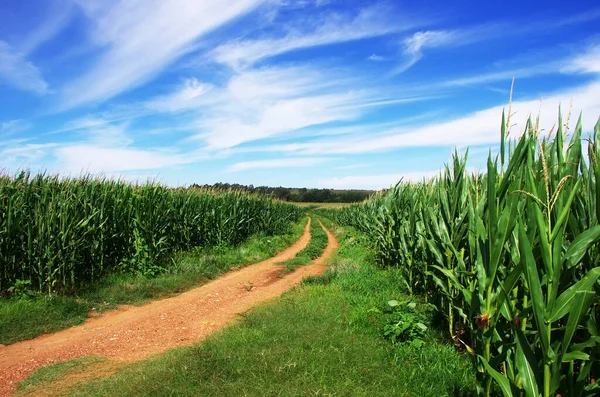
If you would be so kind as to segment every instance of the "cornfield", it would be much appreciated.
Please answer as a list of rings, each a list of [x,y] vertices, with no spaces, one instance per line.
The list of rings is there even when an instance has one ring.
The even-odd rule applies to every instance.
[[[278,234],[287,232],[292,222],[300,219],[304,212],[295,206],[271,200],[266,197],[233,191],[222,193],[191,189],[172,189],[157,184],[133,185],[122,182],[85,177],[76,179],[62,179],[57,176],[33,175],[23,172],[13,177],[0,174],[0,291],[6,290],[18,281],[31,282],[31,288],[41,291],[73,290],[85,282],[93,281],[110,272],[133,270],[147,274],[159,271],[172,253],[200,246],[236,245],[255,233]]]
[[[403,275],[404,287],[412,293],[422,294],[444,314],[448,335],[472,357],[479,395],[488,396],[500,392],[505,396],[581,396],[600,395],[600,387],[596,381],[600,375],[600,286],[598,280],[600,273],[600,120],[589,138],[582,136],[581,117],[571,134],[560,115],[557,129],[542,137],[537,123],[530,120],[520,138],[508,139],[509,122],[503,113],[499,155],[488,157],[486,174],[471,174],[466,171],[467,154],[462,156],[455,153],[449,165],[433,180],[415,184],[401,182],[388,192],[351,207],[326,211],[326,215],[339,223],[354,226],[373,237],[379,262],[384,266],[396,266]]]

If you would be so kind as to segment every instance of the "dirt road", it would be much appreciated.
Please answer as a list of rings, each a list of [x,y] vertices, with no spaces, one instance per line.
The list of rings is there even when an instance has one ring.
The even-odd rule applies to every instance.
[[[227,273],[214,281],[171,298],[154,301],[142,306],[128,306],[88,320],[83,324],[52,334],[0,348],[0,396],[12,395],[16,383],[24,379],[39,367],[84,356],[100,356],[123,362],[140,360],[178,346],[191,345],[235,320],[238,314],[246,311],[261,302],[279,296],[307,276],[320,274],[326,270],[324,264],[338,246],[336,238],[327,229],[328,245],[323,254],[310,265],[298,268],[295,272],[279,277],[282,267],[275,264],[292,258],[310,242],[309,223],[300,239],[291,246],[275,256],[257,264]]]

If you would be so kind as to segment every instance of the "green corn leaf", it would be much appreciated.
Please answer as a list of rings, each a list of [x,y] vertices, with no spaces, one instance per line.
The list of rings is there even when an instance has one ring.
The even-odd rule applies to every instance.
[[[600,390],[600,384],[598,383],[593,383],[595,384],[590,384],[586,386],[585,385],[584,391],[587,393],[583,395],[585,396],[597,396]]]
[[[492,368],[484,357],[478,356],[481,361],[485,367],[487,371],[498,384],[504,396],[505,397],[513,397],[513,393],[511,387],[509,379],[504,376],[499,372]]]
[[[497,224],[497,216],[498,218],[496,199],[497,199],[496,192],[496,172],[497,168],[496,164],[492,161],[491,156],[488,156],[487,171],[488,169],[487,180],[487,205],[488,219],[487,219],[489,231],[488,234],[488,240],[492,242],[496,234]]]
[[[512,291],[519,279],[523,273],[523,266],[520,262],[511,272],[505,279],[502,285],[498,294],[498,297],[495,303],[498,308],[501,308],[504,304],[507,298],[507,294]]]
[[[600,276],[600,267],[596,267],[588,272],[585,277],[566,290],[556,299],[552,313],[549,315],[548,319],[551,323],[557,321],[573,310],[573,306],[577,300],[583,295],[576,294],[585,292],[592,291],[597,280]]]
[[[517,172],[519,167],[523,164],[526,159],[527,149],[526,151],[528,141],[526,136],[527,135],[523,134],[509,160],[509,164],[503,177],[500,185],[498,189],[498,197],[501,201],[503,199],[507,192],[510,184],[512,180],[513,173]]]
[[[512,198],[511,200],[510,211],[505,209],[499,219],[499,223],[496,235],[492,244],[492,251],[490,261],[491,263],[489,273],[488,273],[486,282],[488,286],[492,285],[498,268],[505,243],[516,223],[518,206],[518,200]]]
[[[432,267],[443,273],[452,283],[455,287],[456,288],[460,289],[464,288],[461,283],[458,279],[456,275],[453,271],[436,265],[432,265]]]
[[[427,243],[431,253],[438,263],[440,265],[444,265],[444,260],[442,255],[440,251],[435,242],[429,239],[428,238]]]
[[[583,350],[587,348],[595,347],[596,345],[600,344],[600,337],[596,336],[592,336],[591,338],[586,341],[581,343],[576,344],[572,344],[570,347],[573,351],[578,350]]]
[[[589,354],[582,352],[578,351],[574,351],[564,354],[562,357],[562,361],[563,363],[575,361],[575,360],[588,361],[590,358]]]
[[[563,233],[562,228],[563,225],[568,218],[571,210],[571,205],[579,190],[579,186],[581,182],[580,178],[576,183],[568,197],[567,202],[563,204],[563,209],[562,209],[558,218],[556,222],[553,226],[553,229],[550,238],[550,244],[554,241],[559,233]]]
[[[588,249],[600,239],[600,225],[591,228],[578,235],[572,242],[564,256],[564,262],[567,269],[569,269],[578,264],[586,253]]]
[[[519,232],[519,245],[521,253],[521,260],[529,287],[534,317],[538,330],[544,356],[547,358],[550,351],[550,340],[546,329],[546,325],[544,321],[545,317],[545,307],[544,298],[538,274],[537,267],[528,238],[523,225],[520,225]]]
[[[589,375],[592,366],[592,362],[586,361],[584,362],[583,362],[580,368],[579,374],[576,380],[577,385],[579,390],[583,389],[585,384],[587,383],[586,380]]]
[[[440,288],[444,295],[449,295],[448,288],[446,284],[438,277],[434,273],[430,272],[425,273],[430,277],[434,282]]]
[[[503,109],[502,115],[501,136],[500,151],[501,161],[501,165],[504,166],[505,160],[505,145],[507,133],[506,132],[506,128],[505,113]]]
[[[520,344],[519,344],[515,355],[516,367],[518,371],[519,376],[522,381],[524,390],[525,390],[527,396],[536,397],[539,395],[539,391],[534,372],[530,364],[526,358]]]
[[[563,157],[564,140],[563,129],[562,110],[559,104],[558,117],[558,128],[556,134],[555,144],[556,148],[556,158],[558,163],[561,164],[564,162]]]
[[[541,208],[540,207],[541,204],[532,198],[528,198],[529,202],[528,207],[529,211],[533,214],[537,227],[537,235],[539,238],[541,245],[542,260],[547,274],[552,276],[553,272],[551,249],[548,238],[548,225]],[[529,190],[534,197],[537,197],[537,192],[532,171],[529,168],[528,173],[528,186]],[[542,200],[538,196],[538,200]]]
[[[568,350],[571,340],[577,328],[590,306],[595,295],[594,291],[577,291],[576,294],[575,300],[570,311],[563,339],[563,349],[564,351]]]

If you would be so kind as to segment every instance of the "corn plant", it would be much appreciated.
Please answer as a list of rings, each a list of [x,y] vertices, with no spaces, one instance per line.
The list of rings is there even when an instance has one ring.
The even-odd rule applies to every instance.
[[[509,140],[510,117],[502,116],[499,155],[488,157],[486,173],[474,176],[466,171],[467,156],[454,155],[451,164],[435,179],[414,184],[401,182],[386,194],[381,194],[361,204],[337,210],[329,210],[327,216],[340,223],[353,226],[372,235],[381,266],[396,266],[408,275],[408,292],[414,292],[417,283],[446,318],[448,335],[472,357],[479,395],[489,396],[498,391],[507,396],[584,396],[600,394],[600,388],[595,381],[600,374],[599,296],[600,262],[600,120],[589,138],[584,137],[580,118],[570,136],[567,122],[559,115],[557,127],[544,137],[539,130],[539,122],[530,120],[520,137]]]
[[[287,232],[292,222],[300,219],[304,213],[298,207],[259,196],[236,191],[222,192],[180,188],[174,189],[156,184],[134,185],[117,181],[98,179],[87,176],[75,179],[67,179],[42,174],[32,175],[28,172],[22,172],[15,176],[0,175],[0,293],[16,285],[17,280],[29,281],[32,289],[50,293],[58,290],[77,289],[82,283],[95,280],[110,272],[127,271],[151,275],[161,271],[170,264],[168,257],[175,252],[201,246],[236,245],[256,233],[279,234]]]

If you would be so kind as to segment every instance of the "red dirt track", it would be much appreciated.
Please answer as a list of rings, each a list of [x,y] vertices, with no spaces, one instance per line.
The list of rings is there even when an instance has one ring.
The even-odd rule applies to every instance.
[[[100,356],[121,362],[129,362],[147,358],[165,351],[173,347],[191,345],[235,320],[238,314],[246,311],[259,303],[279,296],[301,281],[305,276],[322,274],[326,269],[325,263],[337,248],[338,242],[327,229],[328,244],[322,256],[309,265],[298,268],[295,272],[279,277],[282,267],[275,264],[292,258],[310,242],[309,221],[302,236],[291,246],[277,255],[262,262],[230,272],[211,282],[171,298],[154,301],[142,306],[125,306],[119,309],[88,320],[83,324],[52,334],[43,335],[34,339],[0,348],[0,396],[8,396],[13,394],[17,382],[24,379],[40,367],[85,356]]]

